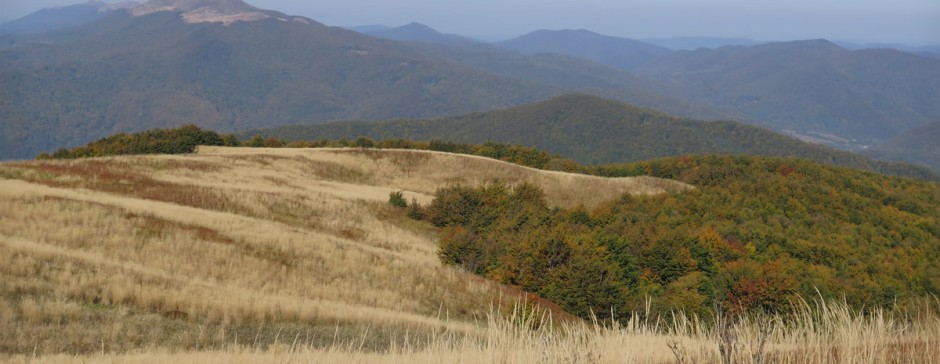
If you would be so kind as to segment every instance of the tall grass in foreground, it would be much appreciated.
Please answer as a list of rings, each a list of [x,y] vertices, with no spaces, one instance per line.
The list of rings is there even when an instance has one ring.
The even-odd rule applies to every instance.
[[[196,362],[209,363],[304,362],[385,363],[389,362],[436,363],[929,363],[940,362],[940,317],[937,313],[938,302],[924,302],[919,309],[904,312],[876,309],[865,312],[854,310],[843,302],[818,300],[812,303],[800,302],[794,306],[794,314],[762,316],[744,316],[732,321],[716,316],[716,325],[705,325],[696,318],[677,314],[673,320],[648,320],[636,315],[626,323],[609,325],[600,322],[554,324],[548,316],[517,308],[507,315],[495,309],[490,312],[486,331],[481,336],[469,336],[452,332],[443,332],[432,337],[428,343],[417,339],[413,345],[407,336],[396,339],[388,349],[372,352],[362,350],[363,339],[335,343],[325,348],[299,346],[289,338],[265,348],[250,348],[231,343],[221,350],[197,352],[180,352],[152,349],[117,355],[105,354],[83,356],[11,357],[13,362],[39,361],[53,363],[89,362],[150,362],[155,363]]]

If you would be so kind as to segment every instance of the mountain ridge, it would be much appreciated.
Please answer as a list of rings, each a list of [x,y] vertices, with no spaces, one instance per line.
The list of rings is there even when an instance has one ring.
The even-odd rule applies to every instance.
[[[93,23],[74,28],[13,39],[13,45],[0,45],[0,140],[0,155],[9,158],[31,157],[43,149],[80,145],[109,134],[179,125],[192,122],[224,132],[295,122],[346,119],[380,119],[455,114],[530,102],[562,93],[558,87],[477,70],[421,54],[401,44],[310,21],[282,21],[272,18],[252,22],[214,23],[188,23],[176,12],[163,11],[137,16],[118,10]]]
[[[687,98],[713,105],[733,108],[752,117],[754,123],[779,130],[786,129],[802,132],[822,132],[848,139],[850,143],[836,146],[845,149],[863,149],[874,145],[909,128],[923,124],[940,115],[940,61],[894,50],[871,50],[849,51],[827,40],[800,41],[771,43],[748,47],[737,46],[676,52],[661,58],[638,72],[676,86],[673,91]]]
[[[141,16],[164,11],[179,12],[183,20],[188,23],[215,22],[226,24],[238,21],[256,21],[273,17],[269,13],[246,3],[241,0],[150,0],[129,9],[133,16]]]
[[[631,39],[602,35],[585,29],[571,30],[564,30],[538,30],[511,40],[497,42],[499,46],[529,54],[546,53],[554,53],[572,55],[590,59],[617,68],[625,70],[633,70],[657,58],[673,52],[666,48]]]
[[[480,43],[469,38],[457,35],[442,33],[424,24],[414,22],[394,28],[385,29],[367,30],[362,33],[381,38],[399,41],[418,42],[440,44],[458,44],[473,44]]]
[[[288,140],[306,140],[368,137],[378,139],[444,140],[465,143],[495,142],[517,144],[540,149],[588,164],[626,163],[673,156],[705,154],[743,154],[761,156],[805,158],[824,163],[933,180],[940,179],[936,173],[921,167],[879,161],[860,155],[802,142],[766,129],[729,121],[705,122],[687,118],[681,118],[586,94],[566,94],[549,100],[507,109],[434,119],[367,122],[346,121],[315,125],[296,125],[241,133],[243,139],[256,135],[273,136]]]

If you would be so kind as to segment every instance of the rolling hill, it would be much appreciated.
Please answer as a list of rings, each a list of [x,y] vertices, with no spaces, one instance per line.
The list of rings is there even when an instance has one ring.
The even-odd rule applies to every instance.
[[[672,180],[649,178],[606,178],[535,170],[484,158],[412,150],[220,148],[202,146],[198,154],[134,156],[0,163],[0,360],[54,362],[459,362],[672,362],[677,340],[682,340],[683,356],[697,362],[746,361],[767,357],[796,362],[858,362],[927,361],[937,356],[938,323],[932,302],[917,311],[854,310],[841,301],[802,303],[793,315],[754,320],[746,316],[725,327],[703,325],[701,320],[673,311],[673,325],[638,311],[622,325],[589,324],[571,318],[548,301],[441,264],[438,242],[466,238],[456,225],[441,229],[410,219],[386,201],[397,190],[434,211],[433,204],[452,187],[515,196],[483,202],[505,204],[470,215],[496,227],[489,232],[524,235],[505,248],[547,241],[550,249],[519,249],[514,254],[549,254],[566,262],[543,278],[589,281],[559,303],[593,302],[613,277],[592,274],[604,266],[578,265],[594,259],[621,259],[617,264],[652,264],[631,292],[659,294],[653,309],[663,311],[702,303],[701,297],[723,287],[722,277],[744,277],[790,269],[802,280],[784,279],[767,287],[799,285],[801,290],[817,283],[851,287],[851,303],[884,302],[936,290],[937,222],[937,185],[793,160],[738,157],[673,158],[611,168],[682,178],[695,187]],[[722,339],[734,334],[740,347],[755,347],[766,341],[760,330],[770,331],[766,356],[743,349],[724,355]],[[535,198],[552,207],[513,209],[512,204]],[[500,264],[509,274],[533,261]],[[533,240],[533,226],[557,238]],[[766,286],[746,279],[733,290]],[[557,295],[571,288],[558,284],[546,292]],[[493,179],[519,187],[508,190]]]
[[[646,194],[686,188],[681,183],[650,178],[606,178],[535,170],[485,158],[421,151],[341,149],[261,149],[202,147],[196,155],[130,156],[63,161],[37,161],[0,164],[0,290],[0,359],[9,354],[124,352],[139,348],[218,348],[236,343],[263,348],[285,341],[314,347],[353,341],[367,352],[410,340],[417,345],[430,333],[446,332],[462,336],[485,333],[485,322],[479,322],[499,301],[510,307],[520,294],[446,267],[437,258],[436,230],[410,220],[387,204],[390,192],[403,191],[404,197],[428,204],[437,188],[457,183],[475,187],[498,179],[508,183],[528,182],[545,190],[547,199],[557,206],[597,205],[622,193]]]
[[[937,175],[923,168],[877,161],[868,157],[801,142],[764,129],[729,121],[707,122],[676,117],[589,95],[572,94],[533,104],[509,109],[436,119],[371,122],[339,122],[320,125],[296,125],[244,133],[243,138],[253,135],[274,136],[288,140],[308,140],[367,137],[376,139],[403,138],[422,140],[438,139],[468,143],[496,142],[517,144],[534,147],[588,164],[601,164],[640,161],[660,157],[699,154],[737,154],[805,158],[823,163],[937,180]]]
[[[779,130],[790,130],[803,134],[826,134],[830,144],[841,148],[856,149],[873,146],[906,130],[935,120],[940,113],[940,61],[888,49],[849,51],[823,39],[765,44],[747,47],[727,47],[678,52],[659,59],[639,72],[675,86],[675,94],[717,106],[730,107],[751,117],[750,122]]]
[[[671,50],[658,46],[630,39],[602,35],[583,29],[581,30],[539,30],[514,39],[496,43],[500,46],[529,54],[550,53],[570,55],[589,59],[606,65],[624,70],[632,70],[640,67],[659,57],[669,54]]]

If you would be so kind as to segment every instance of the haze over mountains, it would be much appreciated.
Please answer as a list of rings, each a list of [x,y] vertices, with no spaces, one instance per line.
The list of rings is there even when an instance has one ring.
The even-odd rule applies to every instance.
[[[591,59],[610,66],[626,70],[638,69],[653,60],[671,53],[669,49],[638,41],[622,38],[601,35],[587,30],[581,30],[564,30],[554,31],[542,30],[533,32],[514,39],[498,43],[500,46],[526,53],[551,53],[566,54]]]
[[[1,158],[26,158],[55,147],[74,146],[117,131],[133,131],[192,122],[227,132],[306,122],[425,117],[462,114],[531,103],[570,92],[593,94],[681,116],[710,120],[730,119],[787,132],[805,139],[855,151],[876,146],[906,131],[940,119],[940,60],[894,50],[847,50],[825,40],[774,43],[674,52],[691,44],[748,44],[746,39],[693,38],[661,40],[660,45],[598,34],[587,30],[538,31],[493,45],[439,32],[417,22],[396,28],[371,27],[360,30],[372,36],[322,25],[314,20],[257,8],[236,0],[152,0],[136,7],[112,8],[87,17],[63,15],[94,8],[93,4],[45,10],[3,25],[35,30],[0,36],[0,110]],[[54,22],[58,16],[76,20],[71,23]]]
[[[55,8],[43,9],[24,17],[0,24],[0,34],[19,34],[36,33],[86,24],[99,19],[114,10],[135,6],[138,3],[126,1],[111,4],[100,1],[89,1],[84,3]]]

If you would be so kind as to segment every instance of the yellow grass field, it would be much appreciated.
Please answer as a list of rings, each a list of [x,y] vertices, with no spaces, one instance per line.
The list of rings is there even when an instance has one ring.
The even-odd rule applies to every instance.
[[[203,147],[198,155],[121,157],[67,161],[19,162],[0,164],[0,348],[7,353],[76,353],[128,350],[143,347],[197,348],[234,342],[236,334],[241,342],[266,343],[288,336],[309,343],[334,342],[367,333],[384,341],[396,333],[422,336],[440,331],[478,334],[485,328],[483,321],[492,302],[500,299],[500,289],[475,277],[440,265],[434,228],[408,219],[386,203],[391,192],[403,191],[406,196],[427,204],[438,187],[454,184],[533,182],[545,188],[549,199],[558,206],[591,205],[627,192],[652,193],[684,187],[675,182],[652,179],[610,179],[535,170],[483,158],[417,151],[338,149],[252,149]]]
[[[402,191],[407,200],[428,203],[437,188],[455,184],[532,183],[542,187],[550,204],[561,207],[592,206],[624,194],[673,193],[690,187],[674,181],[651,178],[605,178],[535,170],[485,158],[424,151],[352,149],[264,149],[203,147],[194,155],[128,156],[65,161],[8,162],[0,164],[0,362],[174,362],[242,363],[268,362],[345,362],[492,363],[497,362],[662,363],[720,362],[719,342],[733,337],[733,361],[815,363],[940,362],[940,322],[930,301],[922,316],[860,315],[840,305],[808,304],[797,319],[757,318],[740,321],[723,332],[706,329],[692,318],[667,322],[638,320],[621,325],[583,322],[537,310],[517,292],[439,263],[435,227],[406,218],[402,211],[387,204],[390,192]],[[555,309],[549,302],[540,308]]]

